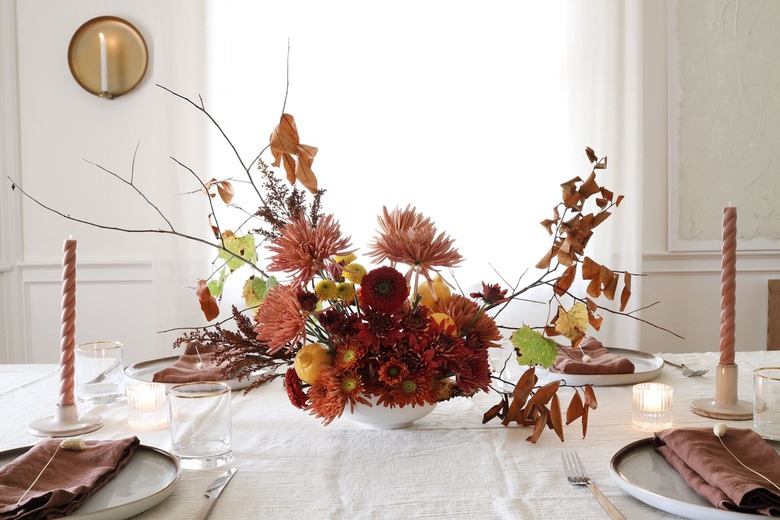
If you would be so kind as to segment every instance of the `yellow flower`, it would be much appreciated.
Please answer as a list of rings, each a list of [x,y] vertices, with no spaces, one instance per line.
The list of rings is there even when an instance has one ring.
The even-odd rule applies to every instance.
[[[325,279],[321,279],[315,286],[315,294],[319,300],[328,300],[335,299],[338,295],[338,290],[336,284],[331,280]]]
[[[357,258],[354,253],[351,253],[347,255],[334,255],[333,261],[337,263],[342,265],[346,265],[354,262]]]
[[[338,299],[347,302],[352,302],[355,297],[355,289],[353,284],[344,282],[337,285]]]
[[[356,284],[361,284],[363,277],[368,271],[361,265],[357,263],[351,263],[346,265],[342,273],[345,279]]]

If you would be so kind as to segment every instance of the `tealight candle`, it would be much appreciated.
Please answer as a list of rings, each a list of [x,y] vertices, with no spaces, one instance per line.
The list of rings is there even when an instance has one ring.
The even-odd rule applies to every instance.
[[[127,388],[128,416],[128,424],[132,427],[142,429],[146,429],[155,428],[167,422],[167,410],[165,389],[164,385],[153,383],[141,383]]]
[[[671,427],[673,423],[673,411],[672,406],[673,390],[671,386],[657,383],[641,383],[633,386],[633,406],[632,421],[635,426],[644,430],[656,431]]]

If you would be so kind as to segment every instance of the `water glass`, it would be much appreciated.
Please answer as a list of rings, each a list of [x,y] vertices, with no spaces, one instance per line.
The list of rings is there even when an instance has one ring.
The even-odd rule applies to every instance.
[[[79,344],[75,347],[75,388],[78,401],[89,404],[102,404],[114,402],[124,397],[125,385],[123,369],[123,343],[116,341],[99,341]]]
[[[211,468],[224,465],[232,459],[231,425],[231,389],[227,384],[215,382],[184,383],[173,387],[169,390],[169,400],[172,446],[172,453],[178,457],[183,468],[191,469]]]
[[[753,422],[754,430],[765,438],[776,440],[780,440],[780,367],[764,367],[754,370],[754,393]]]

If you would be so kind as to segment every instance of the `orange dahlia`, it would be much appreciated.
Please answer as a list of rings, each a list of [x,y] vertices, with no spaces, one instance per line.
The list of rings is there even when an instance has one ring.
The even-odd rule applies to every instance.
[[[327,265],[326,261],[336,255],[348,255],[351,251],[350,239],[342,237],[339,224],[331,214],[321,219],[314,227],[306,215],[302,214],[293,218],[281,229],[280,234],[268,247],[271,253],[268,271],[279,271],[292,274],[294,283],[300,285],[305,284],[313,278],[315,274],[324,269]]]
[[[465,332],[466,345],[470,348],[500,347],[501,335],[494,320],[489,316],[473,301],[461,295],[453,294],[449,301],[443,304],[441,311],[453,319],[460,330]]]

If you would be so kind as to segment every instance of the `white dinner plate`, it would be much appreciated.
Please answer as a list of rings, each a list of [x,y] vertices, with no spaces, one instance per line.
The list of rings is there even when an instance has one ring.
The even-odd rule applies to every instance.
[[[661,373],[664,364],[663,359],[656,355],[635,350],[616,348],[607,348],[609,353],[629,359],[635,365],[635,372],[628,374],[604,374],[598,375],[564,374],[551,371],[545,376],[539,378],[547,381],[558,380],[565,380],[567,384],[576,386],[588,384],[595,386],[610,386],[635,384],[651,380]]]
[[[153,377],[155,373],[174,364],[179,359],[178,355],[164,358],[136,363],[130,365],[125,368],[125,373],[128,378],[139,381],[146,382],[153,382]],[[232,390],[239,390],[245,388],[262,375],[270,371],[270,369],[261,369],[251,373],[249,377],[239,380],[236,378],[220,381],[230,386]],[[160,383],[169,388],[180,383]]]
[[[684,518],[700,520],[733,520],[743,518],[751,519],[766,518],[762,515],[735,512],[718,509],[688,486],[676,470],[666,462],[664,458],[654,450],[652,437],[631,443],[620,450],[611,458],[610,469],[613,477],[621,488],[639,500],[653,507]],[[780,452],[780,443],[770,443],[776,451]]]
[[[68,520],[123,520],[135,516],[160,503],[171,494],[180,476],[181,470],[178,460],[166,451],[140,444],[129,462],[110,482],[86,500],[83,505],[68,516]],[[32,447],[28,446],[0,452],[0,467],[10,462]]]

